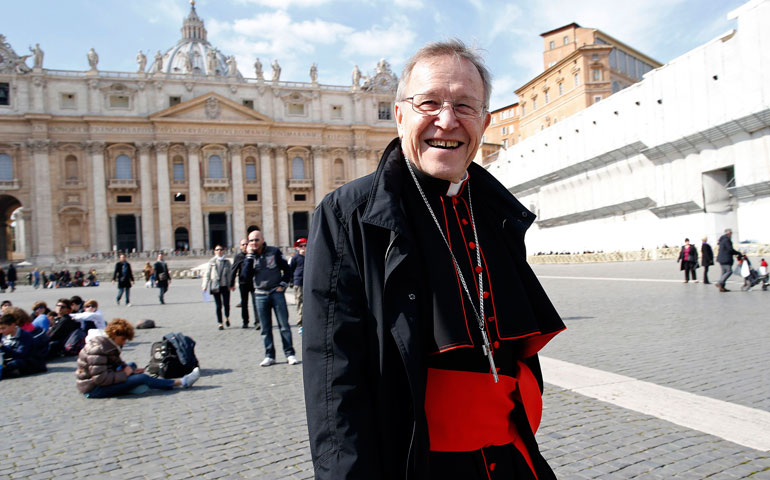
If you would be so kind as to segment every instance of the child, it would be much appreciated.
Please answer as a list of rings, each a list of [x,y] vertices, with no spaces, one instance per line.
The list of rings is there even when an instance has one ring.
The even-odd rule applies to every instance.
[[[37,356],[34,347],[34,338],[30,333],[23,330],[18,327],[15,316],[11,314],[3,314],[0,318],[0,335],[2,335],[2,340],[0,343],[0,350],[3,354],[3,377],[16,377],[33,373],[37,373],[46,371],[45,361]]]

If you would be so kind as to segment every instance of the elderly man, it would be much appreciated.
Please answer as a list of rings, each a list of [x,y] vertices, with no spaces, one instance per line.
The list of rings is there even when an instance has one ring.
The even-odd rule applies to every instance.
[[[311,451],[317,479],[438,479],[555,478],[540,454],[534,436],[541,414],[542,378],[536,353],[565,326],[525,260],[524,233],[535,218],[496,179],[472,162],[490,118],[487,108],[491,92],[490,76],[479,56],[457,40],[426,45],[407,62],[398,87],[395,114],[399,136],[386,149],[375,173],[345,185],[325,198],[314,214],[306,257],[303,356],[305,390]]]

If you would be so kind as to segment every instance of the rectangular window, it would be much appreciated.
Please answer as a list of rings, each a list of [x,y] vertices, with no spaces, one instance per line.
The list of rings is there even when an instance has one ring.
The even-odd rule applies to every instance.
[[[593,103],[598,103],[603,97],[599,95],[593,97]]]
[[[549,44],[549,49],[551,50],[555,49],[555,41],[550,41]]]
[[[568,36],[564,36],[563,39],[563,43],[564,45],[568,45],[570,42],[569,43],[569,38]]]
[[[129,109],[129,97],[126,95],[109,95],[109,108]]]
[[[558,86],[559,94],[560,96],[564,94],[564,88],[563,83],[559,83]]]
[[[506,135],[508,133],[507,130],[507,126],[503,126],[505,127],[501,127],[501,135]]]
[[[601,81],[602,77],[602,73],[600,69],[592,69],[592,77],[593,81]]]
[[[391,120],[392,118],[391,110],[392,110],[390,102],[379,102],[378,107],[378,120]]]
[[[245,166],[245,179],[248,180],[256,180],[257,176],[256,175],[256,164],[254,163],[247,163]]]
[[[116,202],[119,203],[132,203],[132,196],[130,195],[118,195],[116,198]]]
[[[186,202],[186,194],[182,193],[176,193],[174,196],[174,201],[177,202]]]
[[[9,105],[10,92],[10,88],[9,83],[2,82],[0,85],[0,105]]]
[[[549,92],[547,91],[544,92],[545,102],[546,104],[549,103],[550,99]]]
[[[532,101],[532,109],[534,112],[537,108],[537,101],[538,100],[534,99]]]
[[[580,79],[579,72],[574,74],[574,86],[577,87],[580,85]]]
[[[170,96],[169,99],[169,107],[172,107],[181,103],[181,96]]]
[[[305,105],[301,103],[289,103],[288,106],[288,115],[304,116],[305,114]]]
[[[173,165],[173,179],[176,180],[182,181],[185,179],[184,164],[181,162],[176,163],[176,161]]]
[[[305,202],[307,198],[306,195],[307,194],[294,194],[294,201],[297,202]]]
[[[250,109],[254,109],[254,101],[250,99],[244,99],[242,102],[243,106],[244,106]]]
[[[503,147],[506,148],[508,147],[508,139],[503,139]]]
[[[526,115],[526,107],[525,105],[521,105],[521,115],[522,117]]]
[[[60,98],[60,107],[63,109],[72,109],[76,108],[76,98],[74,93],[61,93]]]
[[[247,194],[246,198],[247,202],[257,202],[258,200],[258,194]]]
[[[331,118],[334,119],[341,119],[343,118],[342,105],[332,105],[331,108]]]

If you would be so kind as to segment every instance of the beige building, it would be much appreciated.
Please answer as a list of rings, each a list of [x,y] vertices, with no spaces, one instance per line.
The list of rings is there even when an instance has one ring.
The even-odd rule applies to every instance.
[[[644,74],[662,65],[656,61],[597,29],[585,28],[573,23],[542,34],[544,45],[544,71],[515,91],[519,99],[519,117],[520,127],[517,141],[528,137],[641,80]]]
[[[490,125],[485,131],[481,147],[480,152],[474,160],[482,165],[488,164],[495,160],[500,149],[505,149],[516,143],[518,137],[519,123],[519,108],[518,103],[514,103],[490,112],[491,116]]]
[[[88,52],[88,71],[67,71],[43,68],[43,50],[36,45],[29,67],[0,34],[0,212],[7,228],[0,228],[0,258],[27,258],[40,263],[88,252],[208,249],[217,244],[234,245],[250,225],[260,225],[269,243],[285,247],[307,233],[312,210],[327,192],[350,180],[373,171],[382,150],[397,133],[391,114],[397,79],[384,59],[368,77],[355,68],[351,85],[340,86],[319,84],[315,67],[310,69],[310,82],[282,81],[277,60],[268,79],[258,58],[253,66],[254,78],[243,77],[233,56],[226,56],[208,42],[205,26],[193,7],[183,22],[181,41],[149,61],[140,51],[135,72],[99,71],[97,51]]]

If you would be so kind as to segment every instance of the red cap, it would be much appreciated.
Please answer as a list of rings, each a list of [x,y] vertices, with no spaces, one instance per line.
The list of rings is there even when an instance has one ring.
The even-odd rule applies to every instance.
[[[305,246],[307,243],[307,239],[303,237],[296,240],[294,244],[294,248],[298,248],[300,246]]]

